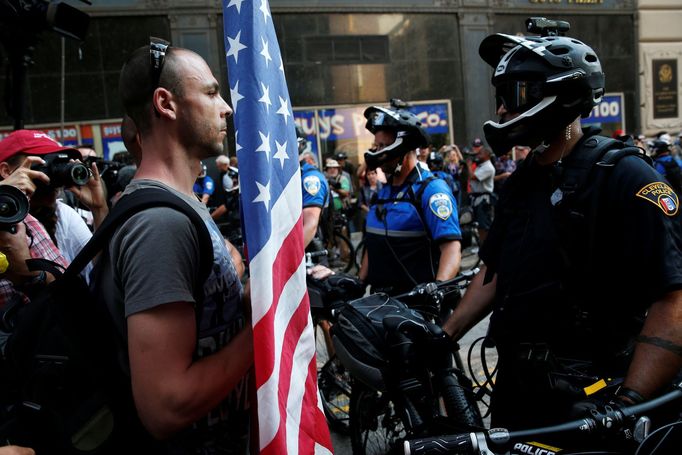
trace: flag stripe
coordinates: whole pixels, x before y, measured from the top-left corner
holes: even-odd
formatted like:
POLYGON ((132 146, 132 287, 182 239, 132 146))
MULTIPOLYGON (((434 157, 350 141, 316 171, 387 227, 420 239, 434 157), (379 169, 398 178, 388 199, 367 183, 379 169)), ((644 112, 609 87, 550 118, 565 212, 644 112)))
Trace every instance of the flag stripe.
POLYGON ((331 442, 317 391, 316 377, 315 346, 307 294, 303 245, 301 184, 296 137, 280 52, 267 0, 223 0, 224 35, 231 99, 233 104, 236 147, 240 165, 240 197, 246 249, 250 255, 251 297, 260 453, 264 455, 331 453, 331 442))

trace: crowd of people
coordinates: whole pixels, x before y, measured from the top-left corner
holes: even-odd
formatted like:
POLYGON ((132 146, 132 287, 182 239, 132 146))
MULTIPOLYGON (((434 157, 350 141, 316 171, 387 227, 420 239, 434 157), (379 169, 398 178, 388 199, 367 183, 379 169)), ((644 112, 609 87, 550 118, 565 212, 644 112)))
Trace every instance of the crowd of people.
MULTIPOLYGON (((524 37, 496 34, 482 41, 480 55, 494 70, 498 122, 488 121, 483 128, 486 140, 475 138, 463 148, 451 143, 436 149, 418 118, 399 103, 365 109, 366 128, 375 139, 357 169, 344 152, 333 153, 320 167, 303 134, 299 133, 304 242, 311 249, 322 234, 325 213, 346 213, 354 222, 349 229, 363 232, 366 249, 357 274, 370 291, 398 295, 423 283, 448 280, 459 274, 462 252, 459 210, 470 205, 478 226, 483 267, 442 329, 455 342, 485 316, 491 315, 489 338, 499 352, 499 369, 492 402, 493 425, 515 429, 561 421, 580 413, 638 403, 664 392, 682 368, 682 228, 679 211, 680 143, 663 131, 648 142, 641 136, 612 142, 579 123, 604 93, 604 78, 596 52, 579 41, 563 37, 524 37), (600 378, 609 379, 602 392, 587 395, 582 391, 600 378), (632 148, 636 143, 654 159, 632 148), (540 47, 558 52, 534 52, 540 47)), ((242 256, 226 237, 239 226, 238 166, 223 154, 231 108, 220 95, 218 83, 205 61, 197 53, 157 40, 132 52, 121 71, 119 88, 125 112, 122 135, 134 163, 118 169, 109 195, 96 161, 86 168, 90 174, 84 184, 56 183, 55 176, 35 168, 55 153, 86 162, 90 151, 64 147, 39 131, 18 130, 0 142, 0 185, 12 185, 30 197, 30 212, 13 230, 0 228, 0 249, 9 264, 0 276, 0 309, 29 304, 32 291, 56 279, 51 272, 27 269, 26 259, 45 258, 65 268, 122 197, 152 189, 167 191, 199 215, 210 235, 212 251, 202 251, 197 228, 187 216, 169 207, 152 207, 135 214, 115 230, 108 245, 86 273, 94 293, 103 302, 124 345, 119 358, 129 389, 125 398, 132 412, 124 427, 127 433, 110 444, 114 453, 128 447, 140 453, 245 453, 249 439, 248 373, 253 361, 253 342, 242 256), (88 216, 80 214, 61 200, 65 186, 87 210, 88 216), (200 282, 197 270, 206 254, 213 254, 209 277, 200 282), (214 183, 201 160, 214 160, 221 177, 214 183)), ((12 332, 0 332, 2 343, 12 332)))

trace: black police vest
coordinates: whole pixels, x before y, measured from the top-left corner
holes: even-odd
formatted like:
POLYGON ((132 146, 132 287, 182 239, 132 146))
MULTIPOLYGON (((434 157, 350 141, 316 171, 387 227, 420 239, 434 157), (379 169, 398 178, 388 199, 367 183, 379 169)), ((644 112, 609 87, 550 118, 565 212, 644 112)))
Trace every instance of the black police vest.
POLYGON ((617 308, 608 284, 601 285, 598 272, 608 260, 596 238, 601 231, 600 206, 606 179, 619 159, 629 155, 641 155, 641 151, 621 142, 587 134, 560 166, 541 167, 531 159, 525 160, 508 181, 497 208, 493 243, 486 249, 499 253, 488 260, 488 274, 497 273, 497 294, 489 332, 499 346, 517 346, 522 343, 548 343, 556 355, 593 360, 615 357, 627 347, 630 338, 638 333, 641 326, 641 315, 617 308))

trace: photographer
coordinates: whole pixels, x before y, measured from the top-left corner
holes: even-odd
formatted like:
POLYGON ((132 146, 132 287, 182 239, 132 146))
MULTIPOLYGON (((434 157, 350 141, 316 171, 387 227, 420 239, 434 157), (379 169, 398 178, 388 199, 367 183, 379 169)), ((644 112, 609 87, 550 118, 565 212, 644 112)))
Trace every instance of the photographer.
POLYGON ((341 169, 339 164, 336 160, 328 159, 325 165, 325 171, 331 192, 334 211, 339 211, 347 208, 348 201, 351 191, 351 182, 346 176, 341 173, 341 169))
MULTIPOLYGON (((80 153, 74 149, 63 147, 41 131, 19 130, 12 133, 0 143, 0 175, 4 180, 20 169, 25 169, 27 160, 32 168, 28 169, 26 178, 42 174, 45 178, 39 178, 30 190, 30 212, 43 226, 53 242, 58 246, 60 251, 69 262, 74 258, 92 235, 88 227, 77 212, 56 198, 61 187, 68 187, 80 201, 92 210, 96 228, 107 213, 108 209, 96 165, 91 165, 91 172, 81 163, 73 161, 80 157, 80 153), (37 156, 44 157, 38 162, 34 161, 37 156)), ((91 267, 83 271, 86 279, 91 267)))

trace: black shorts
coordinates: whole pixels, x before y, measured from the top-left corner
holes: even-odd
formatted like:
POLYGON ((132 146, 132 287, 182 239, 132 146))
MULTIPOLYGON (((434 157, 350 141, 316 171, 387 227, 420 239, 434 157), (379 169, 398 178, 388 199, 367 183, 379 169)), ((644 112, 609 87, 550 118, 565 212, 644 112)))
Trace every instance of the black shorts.
POLYGON ((485 200, 481 200, 477 205, 473 207, 474 220, 478 223, 478 227, 481 229, 489 230, 492 224, 493 218, 493 204, 485 200))

